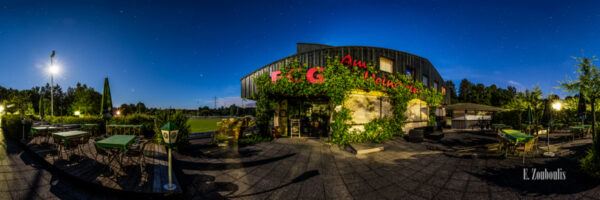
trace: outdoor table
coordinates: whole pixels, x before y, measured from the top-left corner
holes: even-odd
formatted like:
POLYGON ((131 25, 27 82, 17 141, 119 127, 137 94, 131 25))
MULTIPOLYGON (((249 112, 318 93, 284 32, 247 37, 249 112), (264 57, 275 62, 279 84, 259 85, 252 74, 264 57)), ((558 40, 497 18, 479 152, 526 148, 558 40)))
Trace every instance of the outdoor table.
POLYGON ((98 124, 81 124, 81 129, 84 130, 89 131, 91 135, 95 136, 96 135, 97 135, 99 131, 98 132, 99 127, 98 124))
POLYGON ((61 132, 53 133, 52 136, 58 139, 63 139, 64 141, 64 146, 67 147, 69 142, 70 137, 71 138, 75 138, 82 137, 88 134, 88 132, 82 131, 67 131, 65 132, 61 132))
MULTIPOLYGON (((118 130, 119 134, 120 133, 124 132, 121 130, 124 128, 137 128, 141 129, 142 127, 142 125, 117 125, 113 124, 111 125, 106 125, 107 129, 107 132, 109 132, 108 128, 109 129, 114 130, 118 130)), ((110 132, 112 132, 111 130, 110 132)))
POLYGON ((577 133, 581 133, 582 137, 583 137, 584 132, 586 128, 585 124, 584 126, 572 126, 568 128, 571 130, 572 137, 574 141, 575 136, 577 133))
POLYGON ((97 124, 82 124, 82 128, 87 127, 96 127, 99 125, 97 124))
MULTIPOLYGON (((137 136, 129 135, 113 135, 97 142, 96 143, 97 146, 105 149, 109 149, 118 150, 122 152, 120 153, 115 153, 110 156, 108 165, 109 167, 116 156, 123 155, 126 153, 127 149, 127 145, 132 142, 135 138, 137 136)), ((118 172, 115 170, 113 170, 116 176, 118 172)), ((121 161, 119 159, 119 166, 121 165, 121 161)))
POLYGON ((498 135, 501 135, 501 131, 504 129, 508 129, 512 128, 512 126, 503 124, 495 124, 494 127, 498 135))
POLYGON ((500 123, 496 123, 491 125, 495 128, 496 128, 500 126, 504 126, 505 124, 500 123))
POLYGON ((40 135, 48 137, 46 142, 48 142, 49 135, 50 137, 49 131, 59 130, 61 129, 60 127, 48 126, 38 126, 34 127, 31 127, 32 131, 32 134, 37 134, 39 131, 40 135))
POLYGON ((124 154, 127 149, 127 145, 133 141, 136 137, 137 136, 131 135, 113 135, 105 139, 101 140, 97 142, 96 143, 97 146, 107 149, 118 149, 123 150, 124 154))
POLYGON ((504 129, 506 130, 502 130, 502 131, 507 139, 513 143, 517 144, 521 142, 525 142, 535 138, 533 137, 535 136, 528 135, 516 130, 510 129, 504 129))
MULTIPOLYGON (((520 142, 525 142, 535 138, 534 136, 528 135, 516 130, 510 129, 504 129, 502 131, 504 135, 504 136, 508 141, 509 142, 515 146, 520 142)), ((508 152, 508 148, 505 148, 505 156, 506 156, 508 152)))

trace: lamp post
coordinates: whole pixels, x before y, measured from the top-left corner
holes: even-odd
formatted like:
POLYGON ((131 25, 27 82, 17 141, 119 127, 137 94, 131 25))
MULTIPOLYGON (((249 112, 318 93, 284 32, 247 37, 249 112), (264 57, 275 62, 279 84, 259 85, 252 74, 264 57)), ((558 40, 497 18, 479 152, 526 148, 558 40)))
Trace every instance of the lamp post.
MULTIPOLYGON (((557 101, 552 104, 552 108, 554 111, 551 116, 551 121, 550 123, 552 127, 554 124, 554 119, 557 112, 561 110, 562 105, 560 101, 557 101)), ((554 153, 550 151, 549 142, 549 136, 551 128, 548 129, 547 138, 547 148, 548 148, 547 152, 544 153, 545 156, 550 157, 554 157, 555 154, 554 153)))
POLYGON ((170 122, 167 122, 166 124, 161 127, 161 131, 164 142, 167 144, 168 150, 168 175, 169 183, 164 185, 163 188, 167 190, 171 191, 176 189, 176 185, 172 184, 172 159, 171 157, 172 145, 176 142, 179 130, 179 127, 174 124, 170 122))
POLYGON ((22 120, 22 140, 24 141, 25 140, 24 135, 24 126, 26 122, 26 120, 24 117, 22 120))
POLYGON ((54 66, 53 62, 53 58, 55 55, 55 51, 53 50, 50 56, 51 62, 50 70, 51 78, 51 116, 53 116, 53 74, 57 72, 57 68, 54 66))

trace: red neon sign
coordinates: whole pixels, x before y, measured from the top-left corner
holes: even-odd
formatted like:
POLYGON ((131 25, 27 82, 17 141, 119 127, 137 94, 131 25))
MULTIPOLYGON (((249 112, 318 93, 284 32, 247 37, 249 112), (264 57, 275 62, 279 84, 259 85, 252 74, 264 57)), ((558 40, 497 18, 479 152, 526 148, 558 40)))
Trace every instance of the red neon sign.
MULTIPOLYGON (((375 73, 368 74, 370 73, 366 70, 364 74, 364 79, 369 79, 369 78, 377 84, 384 87, 393 88, 400 86, 405 86, 401 83, 397 82, 393 82, 385 79, 388 77, 383 76, 383 80, 381 77, 376 77, 375 73)), ((311 83, 316 84, 323 83, 324 79, 323 75, 319 73, 315 77, 315 73, 324 72, 323 67, 313 67, 308 70, 306 74, 306 79, 311 83)), ((352 60, 351 55, 347 55, 341 59, 341 63, 352 67, 355 66, 367 69, 366 63, 358 60, 352 60)), ((293 83, 297 83, 302 82, 302 78, 294 79, 291 75, 291 73, 296 72, 303 72, 302 68, 298 68, 296 69, 292 69, 286 73, 286 77, 289 81, 293 83)), ((272 71, 271 74, 271 80, 273 83, 282 78, 281 71, 272 71)), ((420 93, 421 91, 411 85, 406 86, 410 91, 412 93, 420 93)))
MULTIPOLYGON (((320 72, 318 71, 322 72, 325 70, 321 67, 313 67, 308 70, 306 74, 306 78, 309 82, 310 83, 323 83, 324 79, 322 74, 317 74, 315 79, 315 73, 320 72)), ((298 71, 296 72, 301 72, 304 70, 300 68, 295 68, 297 69, 292 69, 286 74, 286 78, 291 82, 293 83, 297 83, 302 82, 302 79, 298 78, 299 79, 295 79, 292 77, 292 73, 298 71)), ((274 71, 272 72, 271 73, 271 80, 273 83, 282 78, 281 75, 281 71, 274 71)))

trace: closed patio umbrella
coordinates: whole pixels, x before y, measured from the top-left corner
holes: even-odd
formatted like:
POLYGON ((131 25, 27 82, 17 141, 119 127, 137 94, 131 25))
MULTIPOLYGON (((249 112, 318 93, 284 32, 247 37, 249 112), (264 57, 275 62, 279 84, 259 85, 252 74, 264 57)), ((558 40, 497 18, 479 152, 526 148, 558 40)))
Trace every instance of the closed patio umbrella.
POLYGON ((532 111, 530 106, 528 106, 527 111, 527 116, 526 121, 528 124, 528 129, 531 129, 531 124, 534 123, 535 123, 532 111))
POLYGON ((44 117, 44 106, 43 95, 40 95, 39 106, 39 111, 40 119, 42 119, 43 121, 44 117))

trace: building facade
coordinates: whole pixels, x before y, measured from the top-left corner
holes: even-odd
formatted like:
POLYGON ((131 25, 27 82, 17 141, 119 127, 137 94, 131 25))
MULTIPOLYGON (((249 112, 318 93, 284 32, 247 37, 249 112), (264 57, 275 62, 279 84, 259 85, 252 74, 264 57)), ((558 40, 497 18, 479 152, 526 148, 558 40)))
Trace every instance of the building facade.
MULTIPOLYGON (((326 66, 327 57, 336 58, 343 63, 363 65, 370 62, 382 74, 400 73, 405 74, 414 80, 422 82, 425 87, 435 88, 445 94, 444 81, 438 72, 426 58, 403 52, 386 48, 359 46, 331 46, 318 44, 298 43, 296 53, 273 62, 262 67, 245 76, 241 80, 241 98, 252 99, 252 95, 256 90, 253 77, 266 73, 270 74, 279 70, 292 60, 298 59, 301 64, 305 64, 311 67, 326 66)), ((274 126, 281 127, 282 136, 297 133, 311 136, 324 136, 327 132, 326 128, 329 122, 327 100, 319 100, 310 102, 290 100, 281 102, 275 114, 274 126)), ((353 127, 360 129, 361 125, 374 118, 389 116, 390 109, 385 109, 390 106, 385 96, 380 94, 356 92, 351 95, 348 104, 356 107, 353 117, 353 127), (357 108, 366 108, 361 110, 357 108)), ((422 101, 416 99, 409 103, 407 129, 426 125, 427 119, 427 105, 422 101)))

